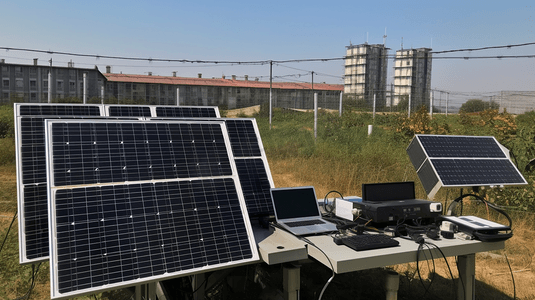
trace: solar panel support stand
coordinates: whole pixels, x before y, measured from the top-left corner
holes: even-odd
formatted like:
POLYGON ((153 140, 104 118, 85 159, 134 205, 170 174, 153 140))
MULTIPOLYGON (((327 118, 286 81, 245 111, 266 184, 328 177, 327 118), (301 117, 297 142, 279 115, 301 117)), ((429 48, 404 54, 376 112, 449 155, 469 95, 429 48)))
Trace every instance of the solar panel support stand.
POLYGON ((153 300, 157 300, 156 295, 156 287, 157 283, 155 282, 154 282, 146 284, 135 286, 135 299, 138 300, 146 300, 144 299, 153 300))
POLYGON ((192 284, 193 291, 195 291, 193 295, 193 299, 196 300, 200 300, 204 299, 205 291, 205 285, 204 285, 206 278, 206 274, 204 273, 200 273, 192 276, 193 277, 192 284))

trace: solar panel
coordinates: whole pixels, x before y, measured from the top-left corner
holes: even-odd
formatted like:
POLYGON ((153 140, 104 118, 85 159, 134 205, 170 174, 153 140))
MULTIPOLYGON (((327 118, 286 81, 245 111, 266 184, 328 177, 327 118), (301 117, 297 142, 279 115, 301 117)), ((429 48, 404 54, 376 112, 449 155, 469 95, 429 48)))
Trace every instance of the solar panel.
MULTIPOLYGON (((151 116, 154 106, 112 105, 108 106, 75 104, 42 104, 16 103, 14 106, 16 141, 18 201, 19 219, 19 259, 21 264, 37 262, 47 260, 49 252, 47 199, 46 186, 46 164, 44 134, 44 119, 83 118, 100 118, 109 112, 109 108, 113 106, 112 115, 135 116, 151 116)), ((217 107, 200 107, 200 111, 212 111, 215 115, 220 116, 217 107)), ((187 111, 195 111, 195 107, 189 106, 187 111)), ((107 172, 100 172, 100 176, 105 178, 107 172)))
POLYGON ((143 105, 105 105, 105 111, 107 116, 137 117, 156 117, 201 118, 219 118, 220 116, 218 106, 165 106, 143 105))
POLYGON ((191 106, 157 106, 156 109, 156 117, 169 117, 192 118, 220 118, 218 107, 208 106, 197 107, 191 106))
POLYGON ((142 106, 122 105, 107 105, 106 110, 107 116, 134 117, 151 117, 152 114, 150 106, 142 106))
POLYGON ((44 119, 52 117, 57 118, 73 118, 96 117, 102 114, 101 106, 95 105, 61 104, 35 104, 15 103, 14 107, 15 117, 15 135, 17 171, 17 184, 19 220, 19 263, 29 263, 41 261, 48 259, 49 250, 48 233, 48 226, 46 176, 46 165, 44 131, 44 119))
POLYGON ((464 187, 487 186, 522 185, 528 183, 509 158, 507 149, 498 143, 494 137, 486 136, 450 136, 428 135, 416 135, 407 148, 407 152, 429 197, 432 198, 441 187, 464 187))
POLYGON ((249 263, 258 263, 258 256, 224 122, 218 121, 168 121, 64 120, 47 120, 47 166, 49 173, 50 213, 49 217, 51 249, 51 298, 63 298, 113 289, 249 263), (98 174, 103 169, 109 174, 104 181, 98 174), (90 179, 82 179, 80 169, 90 179), (85 155, 81 149, 91 153, 85 155))

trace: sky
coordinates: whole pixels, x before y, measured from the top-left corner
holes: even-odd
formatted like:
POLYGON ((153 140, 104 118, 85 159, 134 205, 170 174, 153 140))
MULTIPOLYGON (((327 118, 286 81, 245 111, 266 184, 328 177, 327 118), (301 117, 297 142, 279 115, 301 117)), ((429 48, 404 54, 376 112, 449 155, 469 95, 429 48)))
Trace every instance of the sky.
MULTIPOLYGON (((54 66, 66 66, 70 60, 79 68, 97 67, 104 73, 108 64, 114 73, 135 74, 147 74, 171 76, 173 71, 184 77, 197 77, 200 72, 206 78, 236 75, 239 79, 247 75, 250 79, 269 80, 270 70, 269 64, 220 63, 216 64, 199 63, 161 62, 153 59, 234 62, 255 62, 318 59, 326 61, 274 63, 273 69, 274 81, 311 81, 314 71, 314 82, 343 84, 345 46, 365 43, 382 44, 386 33, 386 45, 393 56, 396 50, 425 47, 440 51, 535 43, 535 4, 530 1, 340 1, 240 1, 163 1, 159 0, 147 1, 100 0, 86 1, 35 1, 19 0, 0 2, 0 56, 8 63, 33 64, 33 58, 39 58, 39 64, 48 65, 51 58, 54 66), (10 50, 4 48, 17 48, 92 55, 88 57, 10 50), (143 60, 98 58, 94 56, 136 57, 143 60)), ((508 56, 535 55, 535 45, 434 55, 432 70, 432 89, 447 91, 459 95, 483 95, 504 90, 528 91, 534 90, 535 76, 535 58, 504 58, 508 56), (482 56, 490 56, 494 58, 476 59, 482 56), (444 59, 456 56, 463 59, 444 59)), ((389 60, 389 82, 392 82, 393 60, 389 60)))

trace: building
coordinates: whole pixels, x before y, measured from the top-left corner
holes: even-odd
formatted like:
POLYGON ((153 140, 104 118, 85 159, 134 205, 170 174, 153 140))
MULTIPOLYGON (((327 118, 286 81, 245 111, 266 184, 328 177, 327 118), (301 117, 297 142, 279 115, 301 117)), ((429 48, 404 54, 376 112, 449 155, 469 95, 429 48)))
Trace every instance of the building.
POLYGON ((345 71, 344 93, 351 95, 364 97, 368 103, 372 103, 374 94, 376 96, 376 105, 379 107, 386 105, 387 64, 388 48, 381 44, 377 44, 371 45, 366 43, 364 44, 346 46, 345 71))
MULTIPOLYGON (((177 96, 179 105, 199 105, 218 106, 232 109, 257 105, 269 102, 270 82, 251 80, 246 75, 244 80, 238 80, 234 75, 229 78, 203 78, 201 73, 197 78, 177 77, 175 72, 170 76, 136 75, 110 73, 108 68, 108 73, 103 75, 107 78, 106 91, 106 102, 111 103, 121 103, 126 101, 139 102, 155 105, 177 105, 177 96)), ((308 83, 278 82, 272 82, 272 98, 274 107, 308 109, 313 108, 313 92, 318 93, 318 106, 324 108, 339 109, 340 94, 344 88, 340 85, 314 83, 312 91, 312 84, 308 83)))
MULTIPOLYGON (((84 88, 86 103, 126 103, 168 105, 177 105, 177 97, 180 105, 192 105, 197 106, 208 105, 231 109, 257 105, 269 102, 270 82, 251 80, 246 75, 244 80, 239 80, 234 75, 229 78, 202 78, 201 74, 196 78, 177 77, 174 71, 172 76, 132 75, 111 73, 111 68, 107 67, 106 74, 101 73, 98 68, 90 69, 75 68, 72 62, 66 67, 38 65, 36 58, 33 65, 9 64, 3 58, 0 62, 0 103, 25 102, 46 103, 50 94, 51 102, 73 102, 75 97, 78 101, 84 100, 84 88)), ((272 98, 274 107, 312 109, 313 105, 314 93, 318 93, 318 105, 322 108, 338 109, 343 86, 323 83, 312 83, 272 82, 272 98)))
POLYGON ((396 51, 394 74, 394 99, 393 104, 397 105, 401 100, 406 98, 410 95, 412 108, 417 108, 424 104, 429 108, 430 103, 431 81, 432 58, 431 49, 427 48, 419 48, 417 49, 404 49, 396 51))
POLYGON ((67 67, 38 65, 38 60, 34 59, 33 65, 15 64, 7 64, 3 58, 0 62, 0 77, 2 81, 0 88, 0 100, 3 102, 15 101, 20 102, 29 102, 44 103, 48 102, 49 88, 52 99, 62 99, 75 97, 79 99, 83 99, 84 93, 84 74, 86 78, 86 98, 101 97, 101 90, 107 80, 97 68, 91 69, 75 68, 73 63, 69 63, 67 67))

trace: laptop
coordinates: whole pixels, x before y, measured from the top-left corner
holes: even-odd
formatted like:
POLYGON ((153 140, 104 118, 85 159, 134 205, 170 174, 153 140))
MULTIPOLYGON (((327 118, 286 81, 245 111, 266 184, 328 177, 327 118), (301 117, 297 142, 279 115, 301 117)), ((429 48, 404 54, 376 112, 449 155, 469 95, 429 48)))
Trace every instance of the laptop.
POLYGON ((322 219, 317 200, 315 190, 313 186, 305 186, 303 187, 275 188, 271 188, 270 191, 277 223, 282 227, 295 235, 309 235, 321 233, 337 231, 336 224, 322 219))

